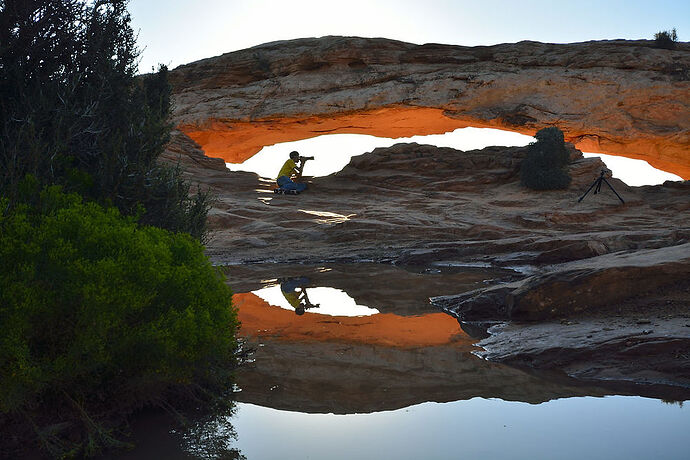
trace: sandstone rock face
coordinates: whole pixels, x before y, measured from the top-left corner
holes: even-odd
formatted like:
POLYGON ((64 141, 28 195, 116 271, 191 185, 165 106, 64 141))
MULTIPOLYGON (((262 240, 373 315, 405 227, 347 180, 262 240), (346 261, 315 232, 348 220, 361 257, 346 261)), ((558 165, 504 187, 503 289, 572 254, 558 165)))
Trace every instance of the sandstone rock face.
POLYGON ((687 400, 690 390, 690 329, 687 325, 687 310, 677 308, 675 313, 655 303, 655 299, 648 299, 653 301, 637 319, 633 314, 586 317, 571 321, 549 321, 538 323, 501 323, 490 328, 491 336, 479 343, 483 350, 476 354, 492 361, 505 363, 520 367, 544 369, 557 369, 571 376, 585 381, 642 383, 649 388, 659 385, 666 386, 669 391, 665 398, 687 400))
POLYGON ((529 42, 479 47, 466 47, 434 44, 418 45, 389 40, 346 37, 329 37, 270 43, 181 66, 171 72, 176 107, 173 118, 179 129, 199 143, 207 155, 239 163, 267 145, 312 137, 328 133, 356 133, 390 137, 440 133, 467 126, 500 128, 531 135, 541 128, 555 125, 563 130, 567 139, 583 150, 643 159, 656 167, 690 179, 690 45, 682 42, 675 51, 651 48, 652 41, 605 41, 558 45, 529 42))
POLYGON ((668 286, 690 279, 690 243, 654 249, 625 251, 587 258, 550 267, 542 273, 514 282, 481 289, 457 296, 436 297, 431 301, 441 308, 464 320, 539 320, 547 318, 570 316, 586 310, 615 305, 627 299, 661 291, 668 286))

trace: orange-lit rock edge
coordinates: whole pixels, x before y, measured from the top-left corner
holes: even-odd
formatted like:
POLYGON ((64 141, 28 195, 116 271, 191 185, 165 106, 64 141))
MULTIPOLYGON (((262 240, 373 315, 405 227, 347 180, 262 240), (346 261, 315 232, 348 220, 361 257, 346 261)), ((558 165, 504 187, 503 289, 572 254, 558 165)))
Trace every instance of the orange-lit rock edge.
POLYGON ((307 312, 299 317, 292 311, 271 305, 252 293, 242 293, 233 295, 233 301, 238 310, 238 314, 241 324, 240 335, 244 337, 296 342, 323 342, 330 341, 365 344, 402 348, 408 348, 449 345, 471 349, 474 341, 460 329, 458 321, 445 313, 434 313, 417 316, 401 316, 393 314, 380 314, 369 316, 357 317, 330 316, 307 312))
MULTIPOLYGON (((210 119, 200 125, 178 125, 179 129, 199 144, 208 156, 220 158, 227 162, 240 163, 253 156, 265 146, 311 138, 326 134, 365 134, 380 137, 397 138, 418 135, 441 134, 460 128, 469 127, 502 129, 528 135, 534 135, 538 128, 507 125, 500 119, 486 121, 467 117, 449 117, 443 109, 423 107, 405 107, 393 106, 374 110, 345 113, 325 117, 313 116, 298 118, 290 117, 255 120, 251 122, 230 120, 210 119)), ((608 139, 570 130, 565 133, 566 139, 582 151, 615 155, 647 161, 653 167, 676 174, 685 179, 690 179, 690 164, 686 161, 687 151, 679 144, 668 144, 659 138, 630 140, 624 138, 608 139)), ((365 152, 352 152, 358 154, 365 152)))

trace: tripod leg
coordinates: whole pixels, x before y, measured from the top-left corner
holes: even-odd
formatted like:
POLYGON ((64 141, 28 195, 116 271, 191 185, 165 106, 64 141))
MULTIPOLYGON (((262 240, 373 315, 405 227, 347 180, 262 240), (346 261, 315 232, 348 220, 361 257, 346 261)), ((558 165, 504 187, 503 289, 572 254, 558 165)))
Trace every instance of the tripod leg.
POLYGON ((579 198, 578 202, 581 202, 592 189, 598 182, 600 180, 596 179, 591 185, 585 193, 579 198))
POLYGON ((614 189, 609 182, 605 179, 603 179, 604 181, 613 192, 619 199, 623 204, 625 204, 624 200, 622 198, 614 189))

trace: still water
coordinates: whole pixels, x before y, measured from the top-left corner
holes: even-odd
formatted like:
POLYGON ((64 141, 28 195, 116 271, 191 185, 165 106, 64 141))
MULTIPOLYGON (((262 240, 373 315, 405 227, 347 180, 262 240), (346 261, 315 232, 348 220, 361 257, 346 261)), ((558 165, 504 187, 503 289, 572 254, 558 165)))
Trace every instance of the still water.
POLYGON ((637 396, 636 391, 574 381, 562 375, 542 375, 484 361, 473 354, 477 340, 466 334, 455 319, 433 309, 428 302, 428 296, 456 293, 476 288, 489 279, 510 279, 516 272, 491 270, 487 268, 450 267, 432 271, 418 271, 377 264, 336 264, 325 267, 291 266, 237 266, 224 269, 234 291, 246 346, 254 350, 249 363, 237 374, 236 412, 199 422, 194 429, 203 436, 169 436, 172 429, 159 427, 159 436, 138 436, 139 448, 119 458, 225 458, 223 450, 250 459, 450 459, 690 459, 690 410, 681 403, 637 396))
POLYGON ((249 404, 240 404, 234 424, 237 431, 236 447, 249 459, 378 459, 449 459, 453 458, 486 459, 687 459, 690 451, 690 414, 687 408, 647 398, 618 396, 604 398, 582 397, 554 400, 537 405, 482 398, 446 403, 424 403, 394 411, 354 415, 306 414, 277 410, 249 404))

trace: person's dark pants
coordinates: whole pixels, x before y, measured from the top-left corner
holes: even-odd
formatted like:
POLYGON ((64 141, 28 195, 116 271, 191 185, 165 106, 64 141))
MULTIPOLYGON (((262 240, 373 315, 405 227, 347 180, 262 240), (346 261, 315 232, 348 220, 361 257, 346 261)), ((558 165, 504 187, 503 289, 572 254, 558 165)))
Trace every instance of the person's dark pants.
POLYGON ((294 190, 298 192, 302 192, 307 188, 306 184, 302 183, 296 183, 292 181, 289 177, 285 176, 280 176, 277 180, 277 185, 281 188, 287 190, 294 190))

